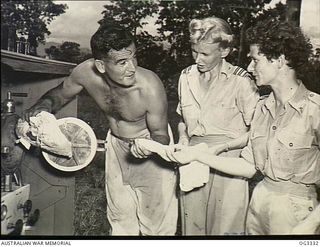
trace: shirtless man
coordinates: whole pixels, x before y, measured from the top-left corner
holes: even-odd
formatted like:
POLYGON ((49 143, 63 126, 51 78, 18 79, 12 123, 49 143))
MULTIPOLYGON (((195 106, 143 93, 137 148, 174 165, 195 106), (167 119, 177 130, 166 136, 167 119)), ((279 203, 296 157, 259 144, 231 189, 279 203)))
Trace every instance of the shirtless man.
POLYGON ((148 138, 163 144, 169 144, 166 95, 162 82, 154 73, 137 65, 136 54, 136 48, 131 34, 118 25, 100 26, 91 39, 91 47, 93 58, 87 60, 77 66, 63 83, 44 94, 35 105, 25 112, 24 117, 27 120, 41 111, 56 112, 84 89, 85 89, 105 113, 110 123, 110 129, 107 136, 106 171, 107 216, 112 228, 111 235, 175 235, 178 209, 175 193, 175 175, 171 165, 170 166, 153 155, 133 140, 137 138, 148 138))

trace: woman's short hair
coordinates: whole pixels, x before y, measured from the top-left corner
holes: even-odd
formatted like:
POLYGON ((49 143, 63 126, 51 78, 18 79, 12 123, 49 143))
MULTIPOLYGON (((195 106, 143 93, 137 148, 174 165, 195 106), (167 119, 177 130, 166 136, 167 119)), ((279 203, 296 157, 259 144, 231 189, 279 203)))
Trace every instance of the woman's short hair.
POLYGON ((217 17, 210 17, 202 19, 192 19, 189 25, 190 39, 191 43, 205 42, 208 43, 219 43, 221 48, 231 48, 233 45, 233 35, 230 27, 228 23, 222 19, 217 17))
POLYGON ((258 22, 255 26, 249 28, 246 32, 246 39, 249 44, 254 44, 259 47, 259 51, 269 59, 277 59, 280 55, 284 55, 287 61, 289 66, 297 71, 301 69, 303 70, 303 66, 307 64, 309 58, 312 53, 312 46, 309 39, 305 37, 303 33, 299 27, 296 27, 285 21, 279 20, 274 18, 270 18, 263 21, 258 22))

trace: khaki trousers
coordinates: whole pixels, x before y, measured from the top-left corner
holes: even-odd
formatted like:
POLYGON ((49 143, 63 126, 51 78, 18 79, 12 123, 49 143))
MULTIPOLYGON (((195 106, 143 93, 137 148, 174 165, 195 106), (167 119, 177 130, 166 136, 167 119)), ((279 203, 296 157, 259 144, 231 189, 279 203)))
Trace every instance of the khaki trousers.
MULTIPOLYGON (((192 235, 244 235, 245 231, 245 222, 249 200, 248 182, 245 178, 231 176, 212 170, 210 170, 209 182, 202 187, 194 189, 189 192, 180 192, 181 207, 182 211, 181 217, 182 221, 182 233, 187 236, 192 235)), ((190 145, 195 145, 202 142, 207 143, 209 147, 229 140, 227 137, 213 137, 196 137, 191 139, 190 145)), ((236 150, 221 154, 221 156, 234 157, 239 157, 240 150, 236 150)))
POLYGON ((305 185, 288 182, 275 182, 265 177, 254 189, 248 212, 247 225, 247 230, 246 228, 247 235, 273 235, 290 234, 295 226, 307 217, 316 206, 318 203, 316 199, 316 189, 312 186, 308 187, 305 185))
POLYGON ((159 157, 151 157, 147 159, 136 159, 130 152, 130 145, 128 142, 121 140, 114 136, 109 132, 107 138, 106 167, 106 184, 107 206, 107 216, 112 229, 111 235, 175 235, 177 228, 178 206, 178 202, 176 194, 176 175, 171 164, 167 163, 159 157))

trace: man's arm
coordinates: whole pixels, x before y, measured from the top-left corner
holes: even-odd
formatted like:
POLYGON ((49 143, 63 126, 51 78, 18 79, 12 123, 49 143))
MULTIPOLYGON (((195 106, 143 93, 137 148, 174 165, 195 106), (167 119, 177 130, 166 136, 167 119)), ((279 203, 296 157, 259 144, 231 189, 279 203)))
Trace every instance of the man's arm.
POLYGON ((54 113, 61 109, 63 106, 73 99, 73 97, 79 93, 83 88, 83 87, 79 82, 77 78, 77 72, 75 71, 61 83, 56 87, 46 92, 32 107, 28 109, 24 112, 23 117, 25 120, 29 121, 30 117, 37 115, 40 111, 47 111, 51 113, 54 113))
MULTIPOLYGON (((161 81, 156 75, 152 75, 149 79, 151 86, 146 86, 146 88, 143 88, 143 95, 142 99, 147 107, 146 114, 146 121, 147 127, 150 133, 151 138, 155 141, 165 145, 169 144, 170 140, 168 133, 167 104, 167 100, 165 91, 161 81)), ((153 153, 147 149, 137 141, 131 147, 131 152, 135 157, 140 158, 146 158, 153 153)))
POLYGON ((146 116, 146 122, 152 138, 153 140, 165 145, 169 144, 170 140, 168 133, 168 121, 167 110, 168 106, 166 94, 162 83, 159 78, 155 75, 155 80, 157 80, 154 86, 147 93, 147 102, 148 108, 146 116))

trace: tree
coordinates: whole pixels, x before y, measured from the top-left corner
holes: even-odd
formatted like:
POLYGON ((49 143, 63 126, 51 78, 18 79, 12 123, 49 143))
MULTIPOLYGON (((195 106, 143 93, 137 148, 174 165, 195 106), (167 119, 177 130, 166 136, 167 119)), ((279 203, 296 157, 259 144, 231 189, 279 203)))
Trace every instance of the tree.
POLYGON ((55 60, 59 60, 61 55, 61 52, 59 48, 55 46, 50 46, 50 48, 46 48, 45 51, 45 52, 49 57, 51 59, 55 60))
POLYGON ((144 19, 151 16, 158 11, 158 4, 153 1, 136 1, 132 0, 126 1, 119 1, 111 0, 109 4, 104 5, 105 10, 101 13, 104 15, 102 20, 98 21, 100 25, 112 21, 116 20, 121 24, 127 27, 132 31, 133 35, 138 35, 138 29, 144 27, 142 26, 148 23, 144 19))
POLYGON ((176 59, 179 68, 183 68, 190 64, 192 60, 191 55, 189 40, 188 25, 193 18, 200 18, 212 16, 217 16, 227 21, 230 25, 235 35, 236 56, 230 57, 235 59, 234 63, 242 65, 243 59, 246 55, 243 50, 244 44, 244 32, 257 16, 264 8, 265 4, 270 3, 271 0, 249 0, 245 1, 237 0, 212 1, 208 0, 204 0, 194 1, 188 0, 186 1, 162 1, 160 4, 161 9, 156 23, 160 25, 159 31, 162 39, 171 43, 171 53, 176 59))
MULTIPOLYGON (((57 4, 50 0, 34 1, 36 0, 25 1, 21 1, 7 0, 5 1, 1 1, 1 33, 3 37, 1 41, 16 39, 15 34, 27 36, 27 40, 30 45, 30 54, 36 55, 36 47, 38 46, 38 42, 45 42, 45 34, 49 35, 50 31, 47 29, 47 25, 51 23, 54 18, 64 13, 68 5, 62 4, 57 4), (14 37, 10 37, 13 33, 14 37)), ((6 45, 8 46, 7 42, 4 46, 6 45)), ((12 47, 12 44, 8 45, 12 47)))
POLYGON ((320 48, 316 48, 310 58, 308 66, 305 67, 306 70, 305 71, 301 78, 301 79, 306 87, 310 90, 319 94, 320 94, 320 85, 319 81, 320 75, 320 48))
POLYGON ((290 22, 294 25, 298 27, 300 26, 300 20, 301 8, 301 4, 302 0, 287 0, 287 3, 286 20, 290 22))
POLYGON ((74 42, 67 41, 63 43, 60 47, 52 46, 49 48, 45 49, 45 51, 51 59, 68 62, 75 63, 79 63, 89 58, 92 55, 87 53, 81 52, 79 44, 74 42))
POLYGON ((80 46, 79 44, 74 42, 70 42, 66 41, 60 46, 61 54, 61 58, 59 58, 63 61, 70 62, 77 62, 77 58, 80 54, 80 46))

